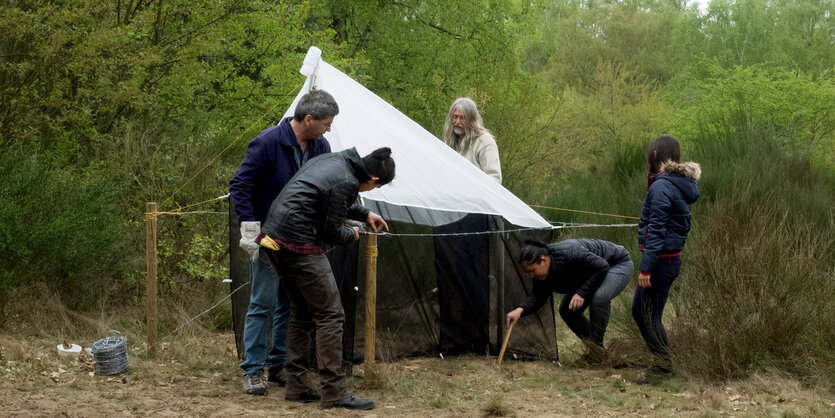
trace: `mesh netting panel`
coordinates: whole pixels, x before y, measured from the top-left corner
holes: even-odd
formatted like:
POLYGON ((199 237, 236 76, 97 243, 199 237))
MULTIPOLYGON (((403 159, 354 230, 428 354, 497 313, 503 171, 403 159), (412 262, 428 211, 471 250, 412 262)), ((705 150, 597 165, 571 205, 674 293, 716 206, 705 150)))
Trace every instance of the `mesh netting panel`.
MULTIPOLYGON (((496 354, 504 337, 504 320, 506 313, 524 300, 531 288, 531 279, 525 276, 515 261, 523 241, 534 237, 547 242, 550 238, 550 231, 529 231, 477 236, 489 250, 474 259, 461 257, 473 257, 471 252, 463 251, 455 255, 445 254, 446 263, 437 263, 438 239, 432 236, 380 237, 378 241, 376 327, 376 348, 377 358, 384 361, 403 357, 468 352, 496 354), (455 280, 457 271, 439 271, 445 266, 467 264, 479 263, 492 274, 483 276, 487 293, 477 298, 469 297, 468 289, 461 287, 466 281, 458 281, 453 287, 459 287, 454 291, 445 293, 439 285, 439 277, 455 280), (459 342, 453 350, 443 344, 450 341, 459 342), (480 312, 480 317, 468 317, 473 312, 480 312), (457 320, 461 321, 454 326, 445 326, 457 320)), ((557 359, 553 308, 550 303, 515 326, 507 351, 525 359, 557 359)), ((365 258, 360 251, 358 288, 353 361, 359 362, 364 351, 365 258)), ((394 222, 388 222, 393 234, 426 234, 439 233, 439 228, 394 222)), ((364 238, 359 246, 366 246, 364 238)))
MULTIPOLYGON (((496 354, 505 335, 504 318, 507 312, 523 301, 532 288, 531 279, 525 276, 515 261, 525 239, 536 238, 545 242, 550 242, 551 232, 539 230, 463 237, 405 236, 378 238, 376 326, 376 355, 379 360, 391 360, 404 357, 468 352, 496 354), (469 273, 462 266, 475 266, 475 276, 461 278, 469 273)), ((334 271, 346 316, 343 359, 348 363, 362 363, 364 351, 365 308, 366 240, 364 236, 359 243, 329 249, 327 254, 334 271)), ((553 305, 547 304, 535 314, 522 320, 515 326, 508 348, 508 354, 525 359, 557 359, 553 305)), ((444 227, 432 227, 400 222, 388 222, 393 234, 420 234, 447 233, 457 229, 461 232, 482 228, 503 230, 517 228, 493 217, 478 215, 471 219, 469 215, 462 220, 444 227)), ((248 281, 248 263, 245 252, 238 247, 238 223, 230 215, 230 273, 233 290, 248 281)), ((242 337, 244 320, 249 299, 249 286, 244 286, 232 299, 235 332, 239 355, 243 355, 242 337)))

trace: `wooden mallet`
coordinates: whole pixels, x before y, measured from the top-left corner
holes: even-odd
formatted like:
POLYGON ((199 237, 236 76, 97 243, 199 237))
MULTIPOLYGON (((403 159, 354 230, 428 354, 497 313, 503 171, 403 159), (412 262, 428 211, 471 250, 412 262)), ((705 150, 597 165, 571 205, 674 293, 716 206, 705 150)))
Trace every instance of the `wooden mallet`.
POLYGON ((509 327, 505 336, 504 341, 501 348, 498 359, 498 364, 501 364, 505 353, 511 332, 515 323, 512 323, 509 327))

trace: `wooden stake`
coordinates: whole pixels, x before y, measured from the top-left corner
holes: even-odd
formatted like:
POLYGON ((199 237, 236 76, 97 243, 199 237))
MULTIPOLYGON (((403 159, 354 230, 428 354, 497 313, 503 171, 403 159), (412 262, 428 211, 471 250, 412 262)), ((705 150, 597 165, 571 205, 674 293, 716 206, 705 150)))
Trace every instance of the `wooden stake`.
POLYGON ((157 242, 157 208, 155 202, 146 202, 146 264, 147 268, 146 281, 146 315, 147 337, 147 344, 149 348, 149 356, 153 358, 156 354, 157 332, 157 266, 156 262, 157 242))
POLYGON ((511 324, 507 331, 506 335, 499 354, 498 360, 498 364, 501 364, 505 353, 506 349, 512 330, 515 323, 511 324))
POLYGON ((364 362, 364 380, 366 386, 373 386, 376 382, 375 354, 376 334, 376 284, 377 262, 377 235, 366 235, 367 243, 366 281, 365 300, 365 339, 364 362))
MULTIPOLYGON (((492 271, 492 275, 496 287, 495 291, 496 299, 496 342, 504 340, 504 331, 506 309, 505 308, 505 288, 504 284, 505 254, 505 250, 504 233, 490 235, 492 251, 491 252, 490 266, 492 271)), ((491 228, 495 231, 500 231, 504 230, 504 219, 500 216, 491 216, 491 219, 495 221, 491 223, 491 228)))

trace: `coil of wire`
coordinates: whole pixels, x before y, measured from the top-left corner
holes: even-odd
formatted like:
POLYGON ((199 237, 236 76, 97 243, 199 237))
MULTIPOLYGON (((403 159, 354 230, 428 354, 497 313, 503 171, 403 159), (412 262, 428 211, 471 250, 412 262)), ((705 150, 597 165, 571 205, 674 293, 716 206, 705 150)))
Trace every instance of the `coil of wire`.
POLYGON ((115 375, 123 373, 127 371, 129 367, 129 363, 127 355, 127 345, 125 339, 115 336, 110 336, 93 342, 92 351, 95 360, 97 374, 102 375, 115 375))

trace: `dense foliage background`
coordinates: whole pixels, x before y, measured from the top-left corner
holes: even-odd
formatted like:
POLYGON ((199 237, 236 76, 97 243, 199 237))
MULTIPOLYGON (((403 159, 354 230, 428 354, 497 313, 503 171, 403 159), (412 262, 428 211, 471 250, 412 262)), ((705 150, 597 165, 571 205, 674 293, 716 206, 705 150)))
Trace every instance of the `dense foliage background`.
MULTIPOLYGON (((687 371, 705 377, 732 377, 771 367, 814 381, 835 382, 835 196, 835 0, 714 0, 704 13, 684 0, 571 1, 567 0, 476 0, 460 2, 429 0, 321 1, 193 0, 115 0, 9 1, 0 10, 0 163, 5 172, 0 187, 0 317, 9 295, 37 282, 47 283, 71 309, 95 311, 141 299, 144 272, 144 202, 165 202, 168 210, 224 194, 249 139, 278 119, 303 81, 297 70, 309 45, 319 46, 330 63, 347 72, 429 130, 439 135, 449 102, 466 94, 480 103, 486 124, 499 141, 506 186, 528 203, 630 215, 638 214, 645 189, 644 146, 661 133, 680 138, 685 158, 703 164, 702 198, 693 208, 695 222, 670 314, 673 344, 700 350, 677 350, 687 371)), ((200 206, 217 214, 160 218, 160 272, 163 303, 192 303, 202 307, 225 291, 227 243, 224 202, 200 206)), ((579 232, 621 242, 637 253, 632 229, 579 232)), ((586 222, 612 221, 569 212, 544 212, 550 220, 586 222)))

